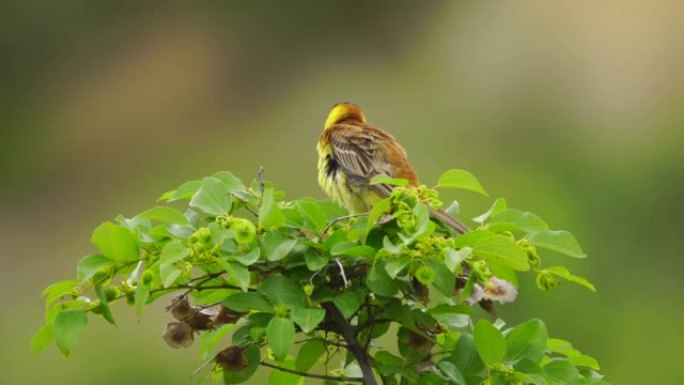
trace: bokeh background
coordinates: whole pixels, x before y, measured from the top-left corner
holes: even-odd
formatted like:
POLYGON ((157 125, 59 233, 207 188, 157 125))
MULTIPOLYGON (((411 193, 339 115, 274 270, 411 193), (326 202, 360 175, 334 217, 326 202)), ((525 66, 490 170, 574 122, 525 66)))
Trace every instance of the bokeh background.
MULTIPOLYGON (((553 336, 570 340, 585 353, 598 357, 608 380, 615 384, 684 384, 681 360, 684 314, 681 303, 684 176, 684 3, 662 0, 552 2, 544 1, 499 2, 413 1, 180 2, 90 1, 29 2, 5 0, 0 13, 0 295, 3 307, 0 317, 2 383, 65 384, 187 384, 198 361, 195 348, 172 352, 159 337, 167 318, 161 304, 149 310, 140 323, 126 307, 117 305, 118 329, 93 318, 72 358, 66 360, 53 347, 38 357, 29 354, 29 339, 42 323, 43 305, 39 292, 51 282, 72 277, 79 257, 94 251, 88 240, 94 226, 119 214, 132 215, 153 204, 159 195, 182 182, 227 169, 249 181, 263 164, 267 177, 294 196, 323 196, 316 185, 314 144, 330 105, 348 100, 363 106, 371 123, 391 130, 405 146, 424 181, 432 184, 443 170, 458 167, 473 171, 494 197, 506 196, 510 206, 536 212, 554 227, 572 230, 591 257, 585 261, 554 259, 595 282, 598 294, 566 283, 549 295, 534 290, 528 281, 522 282, 520 302, 501 310, 510 323, 537 317, 545 320, 553 336)), ((466 218, 485 210, 491 201, 466 193, 458 194, 466 218)))

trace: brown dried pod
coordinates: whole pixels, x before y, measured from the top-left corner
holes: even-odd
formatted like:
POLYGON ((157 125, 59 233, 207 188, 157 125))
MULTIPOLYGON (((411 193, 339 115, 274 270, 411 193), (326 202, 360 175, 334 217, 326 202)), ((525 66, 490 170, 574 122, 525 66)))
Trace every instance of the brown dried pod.
POLYGON ((427 305, 429 302, 429 288, 416 279, 412 277, 411 282, 414 293, 417 299, 423 304, 427 305))
POLYGON ((224 306, 221 306, 219 311, 214 320, 214 325, 217 326, 225 324, 231 324, 235 323, 243 317, 246 313, 237 312, 230 309, 224 306))
POLYGON ((215 360, 217 364, 221 366, 224 370, 231 371, 239 371, 244 369, 248 366, 248 362, 244 354, 245 348, 237 345, 233 345, 223 350, 216 355, 215 360))
POLYGON ((182 294, 179 294, 173 297, 171 304, 165 309, 170 312, 174 318, 180 321, 184 321, 191 316, 193 310, 190 305, 186 295, 182 294))
POLYGON ((188 347, 192 344, 194 339, 193 334, 193 329, 187 322, 181 321, 176 322, 171 322, 167 324, 163 336, 164 339, 169 346, 176 349, 188 347))
POLYGON ((214 325, 210 315, 203 312, 198 308, 192 307, 190 314, 185 320, 194 330, 207 330, 212 329, 214 325))
POLYGON ((410 330, 408 338, 408 344, 418 353, 423 356, 427 356, 435 345, 434 341, 419 334, 410 330))

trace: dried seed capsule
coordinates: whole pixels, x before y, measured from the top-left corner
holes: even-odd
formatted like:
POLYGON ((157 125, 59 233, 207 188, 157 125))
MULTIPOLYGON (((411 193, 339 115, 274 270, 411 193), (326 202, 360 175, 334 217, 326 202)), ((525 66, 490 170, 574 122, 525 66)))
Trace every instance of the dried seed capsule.
POLYGON ((244 369, 248 366, 248 362, 244 354, 245 348, 237 345, 233 345, 223 350, 216 355, 215 360, 217 364, 221 366, 224 370, 231 371, 239 371, 244 369))
POLYGON ((175 319, 180 321, 184 321, 188 319, 192 316, 193 310, 188 302, 187 295, 179 294, 173 297, 171 304, 167 308, 175 319))
POLYGON ((194 339, 193 334, 193 329, 188 323, 183 321, 173 322, 167 324, 164 332, 163 337, 166 342, 170 347, 178 349, 187 347, 191 345, 194 339))

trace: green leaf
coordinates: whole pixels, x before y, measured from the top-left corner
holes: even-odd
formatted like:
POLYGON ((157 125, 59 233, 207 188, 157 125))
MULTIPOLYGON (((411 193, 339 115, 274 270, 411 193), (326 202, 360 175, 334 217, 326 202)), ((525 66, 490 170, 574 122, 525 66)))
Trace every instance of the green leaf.
POLYGON ((302 216, 308 223, 311 229, 312 229, 318 233, 322 232, 326 227, 328 222, 324 213, 317 203, 311 200, 307 200, 301 199, 296 202, 295 205, 298 211, 302 216))
POLYGON ((392 375, 400 371, 400 370, 404 364, 404 359, 400 357, 394 355, 388 352, 383 350, 384 351, 378 351, 373 358, 373 360, 377 367, 378 372, 382 375, 392 375))
POLYGON ((396 294, 398 290, 398 286, 395 280, 392 279, 388 274, 385 267, 385 263, 381 261, 375 264, 371 269, 366 278, 366 283, 369 289, 375 294, 381 296, 390 297, 396 294))
POLYGON ((359 245, 354 242, 340 242, 334 245, 330 251, 331 255, 336 256, 346 255, 349 256, 355 256, 368 258, 372 258, 375 254, 375 249, 369 246, 365 245, 359 245))
POLYGON ((291 313, 291 317, 293 321, 299 325, 303 332, 308 334, 316 328, 325 317, 325 310, 318 308, 314 309, 308 308, 294 308, 291 313))
POLYGON ((258 347, 254 345, 250 345, 243 354, 248 364, 247 367, 240 371, 235 371, 223 370, 223 380, 225 385, 229 385, 242 383, 248 380, 255 372, 259 366, 261 358, 260 357, 260 351, 258 347))
POLYGON ((369 213, 367 224, 367 228, 371 228, 372 226, 376 224, 377 220, 381 218, 382 216, 390 211, 392 203, 390 198, 386 198, 374 203, 369 213))
POLYGON ((298 353, 295 364, 295 369, 302 372, 308 372, 323 355, 326 351, 325 345, 321 341, 317 340, 310 340, 303 344, 298 353))
POLYGON ((496 231, 507 230, 512 231, 521 230, 527 232, 531 232, 543 230, 547 230, 548 226, 544 221, 533 213, 512 209, 506 209, 494 215, 493 216, 490 222, 492 231, 496 231))
POLYGON ((527 257, 523 249, 510 239, 504 236, 499 235, 485 238, 476 242, 473 246, 473 254, 478 258, 487 260, 504 266, 517 271, 524 271, 529 270, 529 266, 527 257))
POLYGON ((458 250, 452 249, 448 247, 444 250, 444 259, 445 265, 453 274, 460 270, 462 262, 468 258, 469 258, 472 253, 472 248, 468 247, 464 247, 458 250))
POLYGON ((250 284, 250 274, 248 269, 243 265, 237 262, 230 262, 219 258, 215 261, 228 273, 228 281, 229 283, 237 285, 243 292, 247 292, 250 284))
POLYGON ((548 335, 546 327, 541 320, 535 319, 519 325, 510 330, 506 336, 507 349, 506 360, 512 361, 516 361, 526 357, 537 363, 541 360, 544 355, 548 335))
POLYGON ((104 255, 118 262, 128 262, 138 259, 139 251, 138 241, 135 235, 128 229, 120 225, 109 222, 105 222, 95 229, 92 235, 91 242, 102 251, 104 255))
POLYGON ((297 239, 290 238, 275 232, 267 232, 263 237, 263 244, 265 253, 268 260, 273 262, 278 261, 288 256, 297 243, 297 239))
POLYGON ((432 268, 435 273, 435 279, 432 285, 443 294, 448 297, 452 297, 454 295, 455 287, 455 277, 453 273, 442 263, 432 259, 427 260, 427 264, 432 268))
POLYGON ((142 317, 143 310, 145 306, 150 295, 150 289, 139 283, 135 290, 134 297, 134 304, 135 306, 137 319, 140 320, 142 317))
POLYGON ((396 186, 404 186, 408 185, 408 180, 403 178, 393 178, 385 174, 378 174, 371 179, 370 183, 371 185, 384 184, 396 186))
POLYGON ((279 207, 274 197, 274 192, 272 188, 268 188, 264 191, 262 203, 259 209, 258 215, 259 219, 258 224, 260 228, 275 228, 283 225, 285 218, 279 207))
POLYGON ((39 353, 45 350, 52 343, 53 339, 52 326, 47 324, 41 327, 34 335, 31 340, 30 348, 32 353, 35 354, 39 353))
POLYGON ((481 224, 487 221, 490 217, 495 215, 507 208, 507 201, 503 198, 498 198, 488 210, 484 213, 476 217, 472 218, 474 222, 481 224))
POLYGON ((449 326, 453 328, 462 328, 468 326, 472 312, 470 307, 463 305, 455 305, 442 304, 428 310, 429 314, 437 321, 441 324, 449 326))
POLYGON ((165 288, 171 286, 181 274, 180 270, 176 265, 176 263, 184 259, 190 255, 190 249, 179 241, 175 240, 166 244, 162 250, 160 256, 159 264, 160 276, 162 283, 165 288))
POLYGON ((474 175, 465 170, 455 169, 447 171, 441 175, 438 181, 437 187, 442 188, 464 189, 479 193, 485 196, 489 196, 487 193, 474 175))
POLYGON ((200 180, 193 180, 184 183, 175 190, 172 190, 165 193, 158 199, 161 201, 169 201, 169 202, 181 199, 190 199, 197 191, 200 187, 202 183, 200 180))
POLYGON ((311 271, 319 271, 328 264, 329 260, 328 255, 324 254, 317 250, 309 249, 304 252, 305 261, 307 268, 311 271))
POLYGON ((462 334, 458 340, 449 359, 453 363, 457 366, 464 375, 468 376, 480 374, 480 373, 484 367, 484 365, 476 349, 473 336, 469 334, 462 334))
POLYGON ((116 324, 107 299, 104 290, 101 285, 97 284, 95 287, 95 292, 100 302, 99 307, 103 318, 112 324, 116 326, 116 324))
POLYGON ((305 293, 301 287, 287 277, 280 275, 272 275, 262 282, 258 290, 276 305, 282 304, 290 308, 301 308, 305 307, 307 302, 305 293))
POLYGON ((506 353, 506 342, 500 330, 493 325, 487 319, 481 319, 475 326, 473 331, 475 347, 483 362, 489 366, 499 363, 502 361, 506 353))
POLYGON ((219 171, 211 176, 220 180, 227 187, 229 192, 233 192, 237 191, 246 190, 245 184, 237 177, 233 173, 226 171, 219 171))
POLYGON ((399 258, 388 260, 385 264, 385 268, 390 278, 395 279, 398 274, 407 267, 411 261, 410 257, 406 256, 406 257, 399 258))
POLYGON ((544 270, 550 273, 565 279, 572 282, 576 283, 589 289, 590 290, 595 292, 596 290, 595 286, 590 282, 584 278, 571 274, 567 268, 562 266, 555 266, 544 269, 544 270))
POLYGON ((93 277, 97 273, 115 264, 114 260, 108 257, 97 254, 84 256, 80 261, 77 267, 77 279, 79 283, 82 283, 93 277))
POLYGON ((579 370, 566 360, 557 358, 555 359, 551 359, 543 368, 546 377, 550 384, 557 385, 586 385, 586 379, 580 374, 579 370))
POLYGON ((282 361, 286 358, 294 343, 295 329, 292 320, 280 317, 275 317, 268 323, 266 335, 268 343, 272 350, 274 356, 277 361, 282 361))
POLYGON ((188 224, 187 218, 179 211, 173 208, 165 206, 157 206, 152 208, 151 208, 136 216, 136 218, 144 219, 155 222, 169 223, 182 224, 188 224))
POLYGON ((273 310, 273 305, 265 298, 261 294, 254 292, 238 292, 228 297, 223 301, 223 305, 234 311, 241 312, 257 311, 272 312, 273 310))
POLYGON ((71 293, 73 289, 77 286, 77 282, 73 280, 65 280, 54 283, 50 285, 45 289, 43 291, 41 295, 42 296, 46 297, 46 307, 48 307, 56 300, 67 294, 71 293))
POLYGON ((199 189, 193 196, 189 205, 192 207, 197 208, 208 214, 217 216, 229 213, 232 205, 232 203, 227 186, 219 179, 212 177, 207 177, 202 180, 202 183, 199 189))
POLYGON ((404 246, 402 243, 395 245, 389 239, 386 234, 383 238, 383 249, 385 250, 392 255, 397 255, 403 250, 404 246))
POLYGON ((201 360, 205 360, 214 349, 219 342, 229 333, 235 328, 236 324, 224 324, 215 329, 204 331, 200 334, 199 349, 199 355, 201 360))
POLYGON ((594 370, 601 370, 597 360, 591 356, 580 354, 581 355, 571 356, 566 359, 575 366, 581 366, 590 368, 594 370))
MULTIPOLYGON (((304 385, 304 377, 298 375, 293 373, 275 369, 272 370, 268 380, 268 385, 304 385)), ((283 361, 280 365, 281 367, 293 370, 295 366, 295 359, 289 356, 283 360, 283 361)))
POLYGON ((530 244, 537 247, 555 251, 568 256, 576 258, 586 258, 586 254, 582 250, 580 246, 572 234, 566 231, 560 230, 562 231, 545 230, 531 234, 527 239, 530 244))
POLYGON ((87 323, 87 316, 85 310, 81 309, 66 309, 60 311, 56 314, 52 328, 52 330, 57 346, 64 356, 68 357, 80 338, 87 323))
POLYGON ((547 385, 547 384, 543 370, 539 364, 533 361, 528 358, 523 358, 514 364, 514 368, 519 376, 521 374, 523 375, 522 379, 529 383, 533 385, 547 385))
POLYGON ((363 302, 363 294, 358 291, 346 291, 333 298, 332 303, 338 308, 345 318, 349 318, 356 312, 363 302))
POLYGON ((261 250, 259 247, 255 247, 248 252, 244 254, 238 255, 235 256, 235 259, 242 264, 246 266, 250 266, 258 261, 261 255, 261 250))
POLYGON ((459 385, 468 385, 463 375, 456 365, 451 362, 447 360, 443 360, 438 362, 436 366, 452 383, 459 385))

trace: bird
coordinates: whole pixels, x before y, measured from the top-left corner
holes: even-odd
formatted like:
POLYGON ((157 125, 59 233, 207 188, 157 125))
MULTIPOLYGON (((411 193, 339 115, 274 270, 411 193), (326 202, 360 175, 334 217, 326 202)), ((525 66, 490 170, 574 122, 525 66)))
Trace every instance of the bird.
MULTIPOLYGON (((371 184, 371 180, 378 175, 385 174, 392 178, 400 178, 408 181, 408 186, 418 187, 420 183, 418 176, 408 161, 407 153, 390 132, 368 124, 364 114, 359 106, 348 102, 334 104, 329 113, 317 143, 318 161, 318 183, 331 199, 347 209, 352 215, 367 213, 375 203, 390 195, 394 186, 386 184, 371 184)), ((442 210, 429 208, 431 217, 462 234, 468 231, 468 227, 442 210)))

